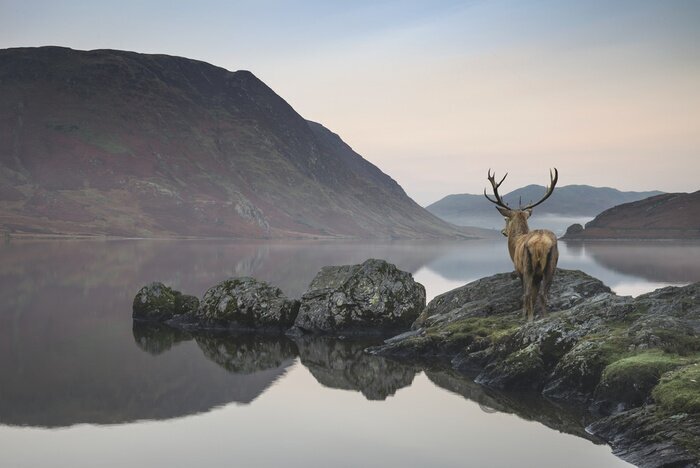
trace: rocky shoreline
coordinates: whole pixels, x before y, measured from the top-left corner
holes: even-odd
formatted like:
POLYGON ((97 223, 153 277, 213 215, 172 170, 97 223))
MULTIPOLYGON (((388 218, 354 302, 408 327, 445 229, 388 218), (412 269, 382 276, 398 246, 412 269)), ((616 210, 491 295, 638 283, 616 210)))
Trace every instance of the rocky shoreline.
POLYGON ((684 287, 667 287, 635 298, 617 296, 598 280, 578 271, 558 270, 550 293, 550 314, 526 324, 520 315, 520 284, 515 274, 500 274, 479 280, 436 297, 426 308, 414 325, 413 330, 388 340, 382 345, 368 349, 370 353, 407 362, 438 362, 459 372, 473 375, 476 383, 499 390, 535 392, 547 399, 583 409, 589 417, 581 427, 610 443, 616 455, 641 467, 697 466, 700 456, 700 282, 684 287))
MULTIPOLYGON (((156 283, 143 288, 134 300, 134 320, 190 333, 271 332, 291 336, 308 366, 320 382, 328 381, 325 372, 335 360, 328 353, 352 354, 352 360, 369 368, 372 357, 395 361, 410 370, 397 373, 395 381, 383 382, 381 366, 366 376, 367 382, 381 382, 381 388, 393 389, 410 384, 414 372, 423 369, 431 380, 499 411, 514 412, 549 426, 584 437, 598 437, 609 443, 617 456, 642 467, 693 467, 700 459, 700 282, 684 287, 667 287, 635 298, 618 296, 600 281, 580 271, 558 270, 550 292, 548 314, 528 324, 521 316, 521 286, 515 273, 496 274, 440 295, 425 306, 425 290, 410 275, 381 260, 369 260, 360 265, 323 268, 300 301, 287 299, 278 289, 250 278, 228 280, 210 289, 201 301, 156 283), (358 348, 332 338, 391 334, 402 332, 357 355, 358 348)), ((367 383, 367 395, 376 393, 371 384, 367 383)))

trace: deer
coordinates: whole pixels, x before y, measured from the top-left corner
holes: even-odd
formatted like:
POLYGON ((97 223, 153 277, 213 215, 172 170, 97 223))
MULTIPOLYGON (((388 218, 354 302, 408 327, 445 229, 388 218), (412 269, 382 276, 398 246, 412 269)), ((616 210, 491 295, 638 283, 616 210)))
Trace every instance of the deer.
POLYGON ((529 322, 533 321, 538 298, 542 301, 542 316, 546 316, 547 298, 558 261, 557 237, 552 231, 540 229, 530 231, 527 220, 532 214, 532 210, 550 197, 553 192, 558 180, 558 171, 554 167, 554 174, 550 168, 550 183, 544 195, 538 202, 529 204, 525 206, 519 205, 518 209, 514 209, 507 205, 497 191, 509 173, 504 175, 500 182, 496 182, 496 173, 492 175, 490 168, 487 177, 491 185, 495 199, 491 198, 484 189, 484 196, 491 202, 495 204, 496 208, 505 219, 505 227, 501 232, 508 240, 508 248, 510 256, 523 288, 523 315, 529 322))

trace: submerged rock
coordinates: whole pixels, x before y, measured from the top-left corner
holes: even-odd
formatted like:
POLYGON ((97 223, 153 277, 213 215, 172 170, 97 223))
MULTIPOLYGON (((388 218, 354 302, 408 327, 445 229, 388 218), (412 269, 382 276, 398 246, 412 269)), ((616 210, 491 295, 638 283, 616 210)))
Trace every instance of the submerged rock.
POLYGON ((325 267, 318 273, 301 299, 301 305, 294 327, 305 332, 333 334, 382 334, 387 332, 408 329, 425 305, 425 288, 415 281, 410 273, 402 271, 383 260, 370 259, 359 265, 333 266, 325 267))
POLYGON ((153 282, 141 288, 136 295, 133 301, 132 312, 132 317, 136 320, 140 321, 161 322, 171 319, 176 316, 192 313, 198 309, 199 301, 196 297, 183 294, 159 282, 153 282))
POLYGON ((279 288, 272 286, 265 282, 249 277, 240 277, 226 280, 209 289, 203 297, 199 307, 193 317, 202 328, 221 328, 241 330, 271 330, 282 331, 287 329, 293 325, 299 309, 299 301, 288 299, 279 288))

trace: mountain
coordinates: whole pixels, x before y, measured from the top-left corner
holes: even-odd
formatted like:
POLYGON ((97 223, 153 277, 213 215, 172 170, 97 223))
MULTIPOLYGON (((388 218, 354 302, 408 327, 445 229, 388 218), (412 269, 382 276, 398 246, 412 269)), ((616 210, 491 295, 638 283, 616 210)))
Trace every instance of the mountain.
POLYGON ((688 194, 682 193, 664 194, 617 206, 605 211, 586 224, 585 229, 571 227, 563 238, 568 239, 700 239, 700 191, 688 194))
POLYGON ((427 238, 468 236, 470 232, 444 223, 415 203, 394 180, 356 153, 335 134, 319 124, 305 120, 292 107, 249 71, 231 72, 209 64, 185 58, 109 50, 81 51, 55 47, 0 49, 0 142, 0 229, 16 233, 104 235, 126 236, 289 237, 427 238))
MULTIPOLYGON (((658 191, 638 192, 623 192, 609 187, 594 187, 586 185, 569 185, 561 187, 557 187, 551 197, 544 203, 535 209, 535 215, 542 215, 568 218, 591 218, 605 210, 617 205, 642 199, 663 193, 658 191)), ((488 227, 499 227, 502 223, 502 217, 482 195, 462 194, 446 195, 446 197, 426 207, 427 210, 444 220, 459 225, 470 225, 488 227)), ((545 187, 538 185, 528 185, 506 194, 503 198, 509 205, 517 207, 521 200, 524 205, 531 201, 538 201, 546 191, 545 187)))

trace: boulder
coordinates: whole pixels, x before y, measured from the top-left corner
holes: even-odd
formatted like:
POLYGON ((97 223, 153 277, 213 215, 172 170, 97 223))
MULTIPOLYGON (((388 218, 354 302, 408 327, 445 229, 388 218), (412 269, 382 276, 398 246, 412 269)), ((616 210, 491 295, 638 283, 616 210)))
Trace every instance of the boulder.
POLYGON ((284 331, 293 325, 299 309, 299 301, 288 299, 279 288, 272 286, 265 282, 249 277, 240 277, 226 280, 210 288, 204 295, 198 309, 193 318, 198 328, 213 329, 224 329, 246 331, 284 331))
POLYGON ((382 260, 370 259, 361 264, 324 267, 314 278, 306 292, 302 297, 299 313, 294 324, 297 330, 304 332, 346 335, 378 334, 408 329, 425 306, 425 288, 414 280, 411 274, 400 270, 394 265, 382 260))
POLYGON ((199 301, 196 297, 183 294, 159 282, 153 282, 141 288, 136 295, 133 301, 132 310, 132 316, 136 321, 155 322, 163 322, 178 316, 192 313, 198 309, 199 301))

